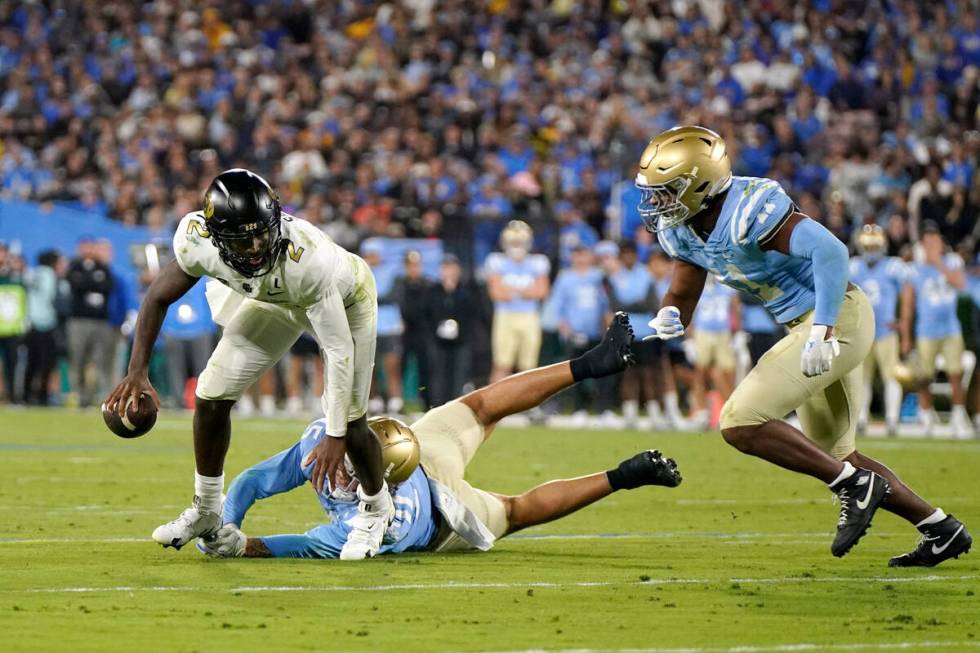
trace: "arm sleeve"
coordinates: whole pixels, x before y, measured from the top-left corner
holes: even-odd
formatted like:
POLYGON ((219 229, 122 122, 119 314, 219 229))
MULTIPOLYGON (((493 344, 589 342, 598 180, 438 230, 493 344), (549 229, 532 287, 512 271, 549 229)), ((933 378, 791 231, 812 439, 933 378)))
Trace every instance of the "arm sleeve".
POLYGON ((223 523, 233 523, 241 526, 247 512, 256 501, 278 494, 284 493, 302 485, 306 480, 301 468, 302 456, 301 445, 298 443, 292 447, 246 470, 235 478, 225 498, 223 510, 223 523))
POLYGON ((334 522, 316 527, 304 534, 289 534, 266 536, 259 538, 266 545, 273 557, 280 558, 329 559, 339 558, 339 553, 346 539, 347 532, 340 524, 334 522))
POLYGON ((834 326, 847 288, 848 278, 848 252, 846 246, 821 225, 811 219, 807 218, 796 224, 790 238, 790 254, 812 262, 815 299, 814 324, 834 326))
POLYGON ((261 540, 274 558, 300 558, 313 559, 327 557, 320 554, 317 541, 305 534, 289 534, 285 535, 264 536, 256 539, 261 540))
POLYGON ((354 344, 342 299, 336 289, 330 288, 323 299, 307 309, 306 313, 314 333, 323 352, 325 381, 322 401, 327 423, 327 435, 335 437, 342 437, 346 435, 350 402, 352 397, 354 344))

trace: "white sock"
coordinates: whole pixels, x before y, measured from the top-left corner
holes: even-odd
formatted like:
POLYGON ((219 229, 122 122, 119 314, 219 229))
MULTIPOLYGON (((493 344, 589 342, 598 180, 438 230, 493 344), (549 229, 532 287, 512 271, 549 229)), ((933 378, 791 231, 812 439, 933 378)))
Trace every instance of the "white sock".
POLYGON ((892 379, 885 382, 885 405, 886 423, 891 424, 898 424, 903 396, 903 391, 901 386, 896 380, 892 379))
POLYGON ((667 416, 672 419, 680 419, 681 417, 679 406, 677 393, 672 391, 664 394, 664 408, 667 416))
POLYGON ((357 489, 358 498, 363 504, 367 504, 365 508, 367 512, 373 512, 377 510, 377 503, 384 498, 384 496, 388 494, 388 487, 386 482, 383 482, 380 490, 375 495, 369 495, 363 490, 363 486, 359 485, 357 489))
POLYGON ((663 414, 660 405, 656 400, 650 400, 646 402, 645 407, 647 415, 652 419, 657 420, 663 420, 663 414))
POLYGON ((828 484, 829 488, 833 489, 835 485, 851 476, 856 472, 856 468, 848 462, 844 460, 843 464, 843 468, 837 477, 832 482, 828 484))
POLYGON ((217 513, 221 513, 221 496, 223 491, 224 481, 224 474, 214 477, 204 476, 195 472, 195 495, 198 500, 200 509, 211 512, 217 513))
POLYGON ((275 398, 271 395, 262 395, 259 399, 259 412, 264 416, 270 416, 275 414, 276 408, 275 398))
POLYGON ((622 402, 623 417, 629 422, 633 422, 638 418, 639 410, 639 405, 637 400, 626 400, 622 402))
POLYGON ((916 524, 916 528, 920 528, 924 526, 938 523, 944 520, 947 516, 945 512, 941 508, 937 508, 932 514, 916 524))

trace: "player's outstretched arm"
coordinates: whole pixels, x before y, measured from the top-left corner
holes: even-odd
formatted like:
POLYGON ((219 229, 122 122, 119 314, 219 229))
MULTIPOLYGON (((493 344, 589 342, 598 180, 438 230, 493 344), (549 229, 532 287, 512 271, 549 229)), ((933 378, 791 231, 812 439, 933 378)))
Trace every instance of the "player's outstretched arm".
POLYGON ((120 415, 124 413, 128 400, 136 402, 141 394, 148 394, 159 409, 160 399, 148 379, 149 360, 155 343, 169 306, 189 291, 197 282, 199 278, 188 275, 175 260, 164 267, 150 285, 140 307, 133 338, 133 346, 127 375, 112 391, 105 400, 105 406, 110 410, 116 410, 120 415))
POLYGON ((489 433, 497 422, 505 417, 537 407, 549 397, 579 381, 589 378, 599 378, 621 372, 634 361, 631 345, 633 337, 627 314, 620 312, 615 315, 600 344, 576 359, 530 370, 510 376, 464 396, 461 401, 471 409, 489 433))

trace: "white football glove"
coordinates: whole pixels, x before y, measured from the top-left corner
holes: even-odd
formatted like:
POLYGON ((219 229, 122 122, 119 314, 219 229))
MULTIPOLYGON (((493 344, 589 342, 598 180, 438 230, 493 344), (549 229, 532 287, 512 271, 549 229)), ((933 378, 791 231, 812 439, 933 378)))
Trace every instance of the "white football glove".
POLYGON ((223 526, 212 536, 208 538, 200 538, 201 550, 209 556, 223 558, 240 557, 244 556, 246 546, 247 536, 234 524, 229 523, 223 526))
POLYGON ((838 341, 835 337, 826 338, 828 326, 815 324, 811 328, 810 334, 802 349, 801 362, 801 370, 805 376, 810 377, 817 376, 830 370, 834 359, 840 352, 840 347, 838 341))
POLYGON ((652 328, 654 332, 653 334, 644 338, 644 340, 656 339, 667 340, 682 336, 684 335, 684 328, 680 318, 680 313, 679 309, 673 306, 665 306, 660 309, 654 319, 649 322, 648 326, 652 328))

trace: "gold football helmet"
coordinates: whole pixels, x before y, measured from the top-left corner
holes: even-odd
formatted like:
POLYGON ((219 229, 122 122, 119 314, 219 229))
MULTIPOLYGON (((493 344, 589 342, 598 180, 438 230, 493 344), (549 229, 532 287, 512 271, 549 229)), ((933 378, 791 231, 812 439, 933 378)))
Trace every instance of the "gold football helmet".
POLYGON ((379 440, 382 450, 382 457, 387 483, 392 486, 407 480, 419 465, 420 457, 420 447, 416 437, 409 426, 395 418, 383 416, 377 416, 368 419, 368 426, 379 440))
POLYGON ((862 254, 879 255, 884 253, 887 248, 888 241, 885 233, 881 226, 874 224, 865 224, 857 238, 858 251, 862 254))
POLYGON ((729 188, 731 181, 731 165, 725 142, 718 133, 699 126, 681 126, 664 131, 649 142, 641 157, 635 183, 642 195, 638 210, 648 230, 653 233, 682 225, 703 210, 712 198, 729 188))
POLYGON ((511 220, 506 226, 501 233, 500 240, 500 246, 506 252, 510 250, 519 249, 523 250, 525 253, 530 251, 533 240, 533 232, 530 226, 525 222, 521 220, 511 220))

